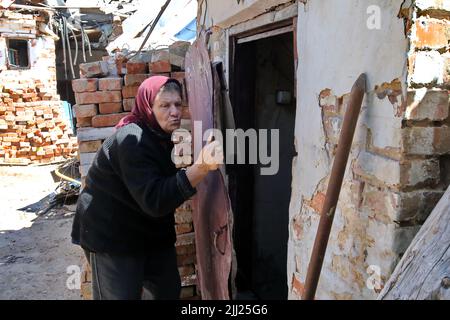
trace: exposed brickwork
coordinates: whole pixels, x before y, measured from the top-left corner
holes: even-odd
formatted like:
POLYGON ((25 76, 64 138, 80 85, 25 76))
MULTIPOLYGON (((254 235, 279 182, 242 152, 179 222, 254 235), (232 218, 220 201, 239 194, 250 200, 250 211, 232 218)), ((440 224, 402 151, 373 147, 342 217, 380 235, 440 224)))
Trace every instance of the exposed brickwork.
MULTIPOLYGON (((43 17, 38 15, 26 14, 5 10, 0 11, 0 73, 1 77, 0 86, 0 164, 23 165, 34 163, 50 163, 72 157, 77 153, 77 142, 73 135, 72 130, 64 116, 62 104, 56 90, 55 44, 52 38, 42 34, 38 31, 38 27, 42 22, 43 17), (7 43, 12 34, 16 38, 28 41, 29 45, 28 67, 17 68, 8 61, 3 53, 7 53, 7 43)), ((86 85, 86 89, 92 90, 92 84, 86 85)))
MULTIPOLYGON (((342 188, 317 294, 319 298, 343 299, 376 298, 379 289, 369 290, 366 281, 370 275, 369 266, 380 267, 381 286, 388 279, 400 258, 450 183, 449 164, 450 143, 449 94, 450 85, 449 52, 450 36, 449 29, 450 7, 443 1, 417 0, 411 11, 406 31, 410 43, 409 52, 404 52, 408 57, 408 72, 401 77, 385 79, 383 83, 373 84, 367 92, 349 160, 349 164, 342 188)), ((318 214, 323 203, 328 183, 329 173, 328 169, 319 172, 324 172, 314 189, 303 195, 305 182, 299 182, 302 176, 293 182, 293 195, 300 194, 291 205, 295 207, 291 221, 290 254, 288 263, 290 294, 292 298, 301 298, 310 251, 320 218, 318 214)), ((349 93, 338 96, 334 94, 332 88, 324 88, 317 93, 324 144, 308 149, 308 143, 298 141, 300 150, 320 154, 319 148, 324 150, 330 162, 324 167, 330 169, 342 127, 343 117, 349 101, 349 93)), ((321 165, 318 159, 313 165, 302 163, 299 168, 314 170, 321 165)), ((301 110, 306 118, 312 116, 311 110, 301 110)), ((296 162, 309 161, 309 157, 299 157, 296 162)))

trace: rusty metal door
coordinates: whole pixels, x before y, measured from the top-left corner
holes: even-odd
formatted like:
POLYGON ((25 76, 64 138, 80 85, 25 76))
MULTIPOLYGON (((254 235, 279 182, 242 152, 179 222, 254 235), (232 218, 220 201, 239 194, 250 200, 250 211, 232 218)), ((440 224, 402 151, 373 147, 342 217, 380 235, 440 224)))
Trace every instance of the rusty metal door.
MULTIPOLYGON (((229 283, 232 261, 232 218, 230 202, 222 171, 217 170, 208 174, 204 181, 197 186, 197 193, 193 199, 193 215, 195 234, 198 269, 198 285, 201 291, 202 299, 207 300, 230 300, 229 283)), ((201 34, 187 52, 185 70, 191 117, 191 121, 202 121, 202 132, 193 132, 194 135, 199 134, 203 135, 204 131, 214 127, 215 102, 218 101, 217 96, 221 91, 218 83, 214 79, 206 43, 205 35, 201 34)))

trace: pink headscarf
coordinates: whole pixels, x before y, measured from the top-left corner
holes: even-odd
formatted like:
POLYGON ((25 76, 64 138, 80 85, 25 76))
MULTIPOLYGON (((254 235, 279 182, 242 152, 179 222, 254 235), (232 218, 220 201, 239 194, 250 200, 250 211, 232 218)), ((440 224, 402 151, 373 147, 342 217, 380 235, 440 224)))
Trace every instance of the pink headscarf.
POLYGON ((163 132, 156 119, 152 111, 153 104, 157 94, 164 85, 168 82, 178 82, 177 80, 169 78, 165 76, 152 76, 144 81, 139 87, 135 102, 135 105, 132 110, 130 115, 124 117, 116 126, 116 130, 131 123, 146 123, 153 129, 160 132, 163 132))

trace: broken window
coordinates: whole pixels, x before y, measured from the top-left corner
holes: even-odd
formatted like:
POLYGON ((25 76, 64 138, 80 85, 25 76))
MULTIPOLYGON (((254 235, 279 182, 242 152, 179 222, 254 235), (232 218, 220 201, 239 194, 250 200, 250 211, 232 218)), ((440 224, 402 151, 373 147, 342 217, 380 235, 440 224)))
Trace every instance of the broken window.
POLYGON ((29 41, 22 39, 10 39, 7 41, 8 57, 8 64, 10 69, 21 68, 29 68, 29 41))

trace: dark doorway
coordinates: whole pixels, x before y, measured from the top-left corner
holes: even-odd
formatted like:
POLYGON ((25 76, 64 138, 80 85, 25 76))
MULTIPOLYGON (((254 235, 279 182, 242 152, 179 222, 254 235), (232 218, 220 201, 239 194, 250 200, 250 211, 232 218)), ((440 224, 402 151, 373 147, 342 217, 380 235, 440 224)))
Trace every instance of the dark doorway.
MULTIPOLYGON (((246 129, 279 129, 279 169, 277 174, 262 176, 260 170, 261 165, 255 164, 235 165, 229 169, 229 187, 235 221, 233 234, 238 266, 236 285, 241 298, 271 299, 280 300, 287 299, 288 290, 287 281, 287 252, 289 209, 292 174, 292 161, 294 154, 294 132, 296 108, 295 93, 294 38, 292 30, 287 32, 267 32, 247 37, 248 41, 239 41, 233 38, 234 48, 232 54, 232 72, 230 78, 230 94, 237 128, 246 129)), ((248 156, 248 144, 246 153, 248 156)))

